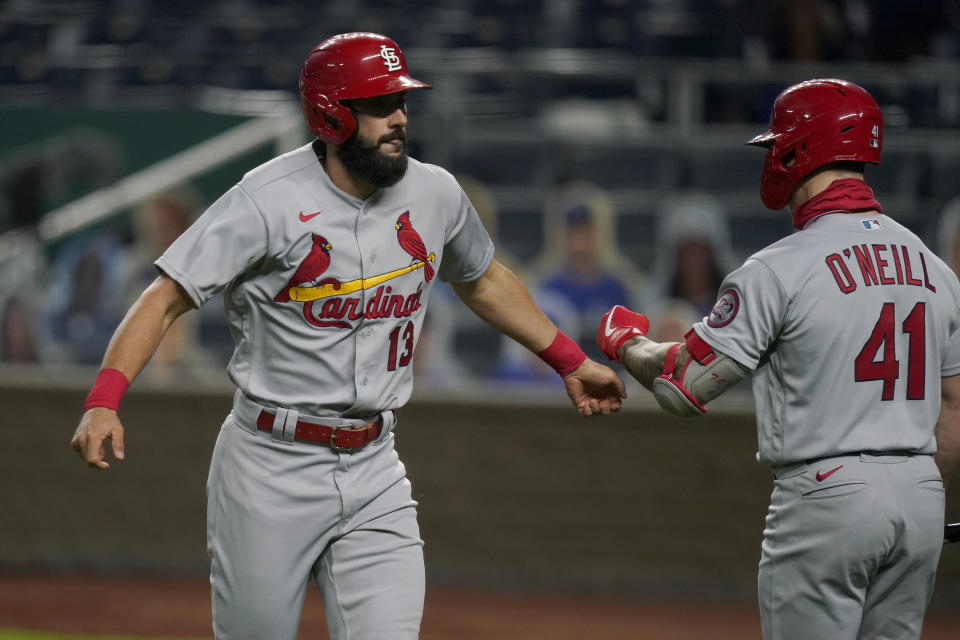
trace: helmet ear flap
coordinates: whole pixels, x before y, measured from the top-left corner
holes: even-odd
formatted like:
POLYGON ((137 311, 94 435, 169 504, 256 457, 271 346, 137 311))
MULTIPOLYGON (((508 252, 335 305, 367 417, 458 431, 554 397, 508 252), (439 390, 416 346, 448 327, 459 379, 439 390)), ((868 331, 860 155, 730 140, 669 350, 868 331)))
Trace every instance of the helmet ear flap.
POLYGON ((355 117, 350 109, 338 101, 318 92, 312 91, 307 91, 302 94, 302 106, 308 128, 317 138, 328 144, 339 145, 346 141, 357 130, 358 125, 355 117))

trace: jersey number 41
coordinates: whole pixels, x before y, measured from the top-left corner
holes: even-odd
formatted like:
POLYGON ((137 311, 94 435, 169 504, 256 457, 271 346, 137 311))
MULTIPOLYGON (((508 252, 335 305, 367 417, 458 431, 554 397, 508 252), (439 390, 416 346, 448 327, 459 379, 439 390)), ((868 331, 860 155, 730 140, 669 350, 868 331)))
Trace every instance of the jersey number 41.
MULTIPOLYGON (((857 356, 854 364, 855 378, 856 382, 883 380, 881 399, 885 401, 894 399, 895 384, 900 375, 900 363, 896 356, 895 340, 896 336, 896 315, 894 302, 884 303, 878 320, 870 336, 857 356)), ((899 328, 909 336, 907 360, 907 400, 923 400, 925 388, 925 302, 918 302, 906 317, 899 328)))

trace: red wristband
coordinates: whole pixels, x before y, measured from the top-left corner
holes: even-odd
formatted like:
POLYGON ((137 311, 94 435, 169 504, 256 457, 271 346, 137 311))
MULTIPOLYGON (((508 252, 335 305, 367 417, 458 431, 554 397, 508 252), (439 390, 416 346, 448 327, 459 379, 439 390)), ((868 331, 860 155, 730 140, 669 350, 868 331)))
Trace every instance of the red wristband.
POLYGON ((116 369, 103 369, 99 373, 91 390, 86 399, 84 411, 97 407, 105 407, 116 411, 123 395, 129 386, 129 382, 123 373, 116 369))
POLYGON ((576 343, 562 332, 558 330, 556 336, 548 347, 536 354, 560 375, 565 376, 575 370, 586 360, 587 356, 576 343))

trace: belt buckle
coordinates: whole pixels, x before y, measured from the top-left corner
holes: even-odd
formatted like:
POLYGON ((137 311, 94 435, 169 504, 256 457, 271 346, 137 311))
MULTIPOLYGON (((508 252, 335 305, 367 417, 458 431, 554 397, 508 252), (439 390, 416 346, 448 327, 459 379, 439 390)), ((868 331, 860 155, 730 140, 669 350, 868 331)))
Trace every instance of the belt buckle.
POLYGON ((337 445, 335 440, 338 431, 343 430, 359 432, 368 430, 370 425, 338 425, 336 426, 332 426, 333 431, 331 433, 329 445, 332 450, 338 453, 351 451, 358 447, 343 446, 337 445))
POLYGON ((343 447, 336 444, 336 436, 339 430, 341 430, 346 425, 339 425, 333 426, 328 445, 334 452, 340 453, 345 452, 351 449, 348 447, 343 447))

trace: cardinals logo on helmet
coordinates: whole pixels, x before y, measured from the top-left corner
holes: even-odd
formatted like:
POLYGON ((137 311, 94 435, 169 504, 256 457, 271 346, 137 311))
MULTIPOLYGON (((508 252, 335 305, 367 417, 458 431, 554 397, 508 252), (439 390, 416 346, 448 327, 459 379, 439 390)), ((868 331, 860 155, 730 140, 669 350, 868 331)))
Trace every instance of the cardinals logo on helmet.
POLYGON ((403 68, 399 57, 396 53, 395 49, 382 44, 380 48, 380 56, 384 59, 384 64, 390 72, 400 71, 403 68))

